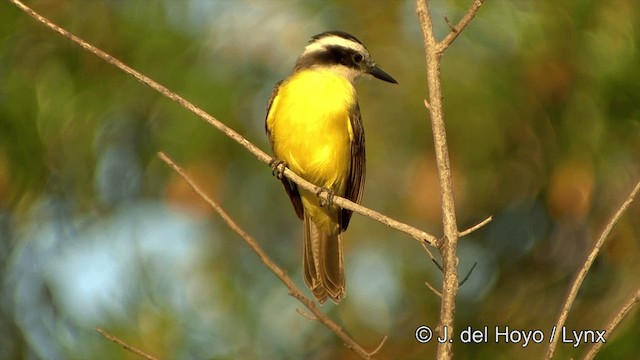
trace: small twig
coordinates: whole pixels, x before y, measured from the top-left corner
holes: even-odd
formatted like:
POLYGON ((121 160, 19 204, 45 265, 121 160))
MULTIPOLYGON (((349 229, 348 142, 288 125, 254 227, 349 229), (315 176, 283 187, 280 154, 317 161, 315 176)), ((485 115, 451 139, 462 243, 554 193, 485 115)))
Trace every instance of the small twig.
MULTIPOLYGON (((614 226, 633 201, 640 188, 640 180, 635 186, 629 195, 610 220, 601 234, 597 241, 574 280, 567 295, 563 306, 556 323, 556 329, 560 329, 564 326, 569 313, 584 279, 603 245, 614 226)), ((550 344, 547 350, 545 359, 549 360, 553 357, 559 337, 556 336, 550 344)))
POLYGON ((442 265, 435 259, 432 259, 433 262, 439 270, 443 273, 444 273, 444 269, 442 265))
POLYGON ((473 271, 476 267, 477 266, 477 262, 474 262, 473 266, 471 268, 464 278, 459 282, 459 286, 461 287, 469 278, 473 271))
POLYGON ((427 281, 425 281, 425 285, 435 294, 439 297, 442 298, 442 295, 440 291, 439 291, 432 285, 427 281))
POLYGON ((296 308, 296 312, 300 314, 302 316, 309 320, 313 321, 317 321, 317 318, 314 316, 310 314, 309 314, 303 310, 299 308, 296 308))
POLYGON ((484 226, 493 220, 492 216, 490 216, 481 222, 459 233, 459 237, 463 237, 468 235, 484 226))
POLYGON ((474 0, 473 4, 462 19, 456 25, 452 27, 445 15, 446 22, 452 30, 444 39, 437 44, 437 51, 440 55, 447 49, 470 22, 471 22, 482 5, 485 0, 474 0))
POLYGON ((383 346, 386 342, 388 338, 389 337, 385 335, 381 341, 376 348, 372 350, 369 354, 372 356, 378 353, 379 351, 383 346))
POLYGON ((427 99, 424 99, 424 104, 427 110, 430 110, 430 105, 427 99))
MULTIPOLYGON (((605 339, 609 340, 613 331, 616 329, 619 324, 640 301, 640 287, 624 304, 616 314, 610 322, 605 331, 605 339)), ((594 343, 582 359, 587 360, 593 359, 598 352, 605 343, 599 341, 594 343)))
MULTIPOLYGON (((424 249, 428 254, 432 260, 435 259, 431 250, 429 247, 426 242, 422 242, 421 244, 424 249)), ((443 242, 441 240, 437 240, 441 243, 443 242)))
POLYGON ((450 21, 446 14, 442 16, 443 17, 446 23, 452 32, 457 32, 456 28, 455 27, 450 21))
MULTIPOLYGON (((238 133, 184 98, 148 77, 130 67, 114 57, 62 28, 36 12, 18 0, 9 0, 23 11, 39 22, 107 62, 135 78, 193 113, 216 128, 248 150, 259 160, 266 164, 271 164, 274 159, 238 133)), ((439 246, 438 239, 434 236, 397 220, 338 196, 333 196, 333 203, 339 206, 370 218, 409 235, 420 242, 426 241, 435 248, 439 246)), ((317 193, 321 188, 316 186, 297 175, 285 167, 283 175, 301 187, 313 193, 317 193)), ((326 192, 319 197, 323 200, 328 201, 328 195, 326 192)))
POLYGON ((134 347, 121 340, 117 337, 109 333, 100 327, 96 327, 95 330, 107 339, 119 345, 126 350, 148 360, 156 360, 158 359, 146 353, 145 352, 134 347))
POLYGON ((345 332, 341 327, 323 313, 315 302, 306 297, 300 289, 295 284, 282 268, 272 261, 256 240, 237 224, 226 212, 220 205, 208 197, 179 166, 163 153, 159 151, 158 156, 189 184, 195 193, 199 196, 213 208, 228 226, 242 238, 258 256, 261 262, 283 282, 288 289, 290 294, 306 307, 315 316, 316 320, 323 324, 341 338, 347 347, 351 349, 358 355, 364 359, 370 359, 371 355, 345 332))

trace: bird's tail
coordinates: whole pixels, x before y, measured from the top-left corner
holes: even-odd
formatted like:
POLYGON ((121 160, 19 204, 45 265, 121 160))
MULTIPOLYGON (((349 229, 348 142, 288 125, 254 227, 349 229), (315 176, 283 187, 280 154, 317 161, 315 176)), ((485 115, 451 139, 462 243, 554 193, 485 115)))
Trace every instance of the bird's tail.
POLYGON ((335 234, 331 234, 318 228, 315 223, 311 220, 309 215, 305 211, 304 216, 304 236, 303 265, 304 279, 306 284, 311 290, 314 296, 321 304, 325 302, 328 296, 333 301, 337 303, 345 296, 345 281, 342 242, 342 236, 338 230, 335 234))

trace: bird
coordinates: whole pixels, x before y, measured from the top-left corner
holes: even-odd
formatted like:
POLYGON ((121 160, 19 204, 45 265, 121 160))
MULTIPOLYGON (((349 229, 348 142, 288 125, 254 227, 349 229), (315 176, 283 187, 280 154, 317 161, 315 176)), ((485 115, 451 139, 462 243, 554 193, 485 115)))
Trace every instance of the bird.
POLYGON ((329 299, 338 304, 346 293, 342 235, 349 225, 352 211, 340 208, 331 202, 332 196, 337 195, 357 203, 361 202, 365 180, 365 135, 358 100, 354 84, 359 78, 370 77, 397 84, 396 80, 380 68, 373 60, 364 44, 354 36, 344 31, 326 31, 312 37, 296 61, 291 75, 275 84, 268 102, 265 124, 266 131, 274 157, 271 165, 281 181, 298 217, 303 221, 303 247, 302 266, 305 283, 320 304, 329 299), (284 165, 301 177, 328 192, 329 201, 320 201, 319 194, 302 189, 282 175, 280 165, 284 165))

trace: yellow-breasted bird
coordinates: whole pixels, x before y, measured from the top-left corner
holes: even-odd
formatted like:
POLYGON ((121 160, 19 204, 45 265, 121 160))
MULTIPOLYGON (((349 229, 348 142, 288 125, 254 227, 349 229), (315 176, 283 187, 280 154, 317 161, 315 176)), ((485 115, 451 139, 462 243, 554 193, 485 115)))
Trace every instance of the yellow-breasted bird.
MULTIPOLYGON (((362 196, 365 174, 365 144, 364 131, 354 82, 364 76, 372 76, 390 83, 398 83, 375 64, 364 45, 354 36, 342 31, 329 31, 314 36, 297 60, 291 76, 276 84, 269 100, 266 121, 266 130, 275 157, 286 164, 290 169, 308 181, 333 193, 359 203, 362 196)), ((304 223, 303 269, 305 282, 320 303, 324 303, 328 297, 337 303, 345 296, 345 282, 342 240, 342 233, 347 229, 352 211, 339 208, 331 203, 321 204, 316 194, 300 189, 286 178, 280 177, 285 189, 290 198, 297 215, 304 223)))

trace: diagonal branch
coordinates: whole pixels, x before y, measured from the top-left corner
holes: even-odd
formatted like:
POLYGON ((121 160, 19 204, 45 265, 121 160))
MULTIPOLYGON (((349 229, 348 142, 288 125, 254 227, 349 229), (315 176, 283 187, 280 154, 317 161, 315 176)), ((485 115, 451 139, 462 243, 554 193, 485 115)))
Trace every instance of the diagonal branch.
POLYGON ((441 41, 437 45, 437 52, 442 53, 451 45, 466 26, 471 22, 482 5, 485 0, 474 0, 474 2, 463 18, 455 26, 451 26, 451 25, 446 17, 445 18, 452 31, 441 41))
MULTIPOLYGON (((28 7, 19 0, 9 0, 19 8, 39 22, 107 62, 135 78, 193 113, 216 128, 251 152, 256 158, 266 164, 270 164, 274 159, 238 133, 184 98, 139 72, 112 56, 57 25, 28 7)), ((439 247, 441 243, 438 238, 421 230, 353 202, 347 199, 334 195, 332 199, 333 203, 341 207, 363 215, 390 227, 405 233, 420 242, 425 242, 434 247, 439 247)), ((313 193, 317 193, 322 189, 305 180, 285 167, 283 175, 301 187, 313 193)), ((327 202, 329 196, 325 191, 318 196, 327 202)))
POLYGON ((161 152, 157 155, 177 173, 192 187, 193 191, 212 207, 229 227, 241 237, 251 248, 258 256, 261 262, 282 281, 289 290, 289 293, 311 311, 316 320, 323 324, 341 338, 347 347, 364 359, 370 359, 374 353, 379 350, 380 345, 371 353, 367 351, 354 340, 337 324, 325 315, 315 303, 304 295, 282 268, 272 261, 266 253, 260 246, 257 241, 235 222, 224 210, 220 205, 211 199, 201 190, 197 186, 182 169, 163 153, 161 152))
POLYGON ((441 298, 442 298, 442 295, 440 291, 439 291, 432 285, 427 281, 425 281, 425 285, 436 295, 441 298))
MULTIPOLYGON (((629 195, 610 220, 601 234, 590 254, 588 256, 579 272, 576 276, 567 295, 563 306, 556 323, 556 329, 561 329, 565 324, 566 320, 580 288, 591 266, 614 226, 633 201, 635 197, 640 189, 640 180, 635 186, 629 195)), ((555 336, 549 346, 545 358, 549 360, 553 357, 558 341, 559 337, 555 336)))
MULTIPOLYGON (((611 336, 611 333, 616 329, 619 324, 640 301, 640 287, 625 303, 618 312, 613 318, 610 323, 607 327, 605 331, 605 338, 608 342, 611 336)), ((604 344, 605 343, 597 340, 591 347, 582 359, 586 360, 590 360, 594 358, 597 353, 604 344)))
POLYGON ((128 344, 117 337, 109 333, 101 328, 98 327, 94 329, 107 339, 119 345, 126 350, 148 360, 156 360, 158 359, 128 344))
POLYGON ((459 236, 462 237, 466 236, 481 228, 493 220, 493 216, 489 216, 489 217, 477 224, 459 233, 459 236))

